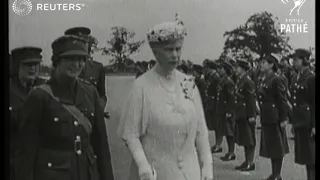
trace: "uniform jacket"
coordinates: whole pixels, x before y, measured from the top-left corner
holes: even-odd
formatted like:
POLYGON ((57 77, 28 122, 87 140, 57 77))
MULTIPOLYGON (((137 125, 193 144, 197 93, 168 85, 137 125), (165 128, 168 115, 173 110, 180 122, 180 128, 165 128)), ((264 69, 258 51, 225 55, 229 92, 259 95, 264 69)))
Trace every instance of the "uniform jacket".
POLYGON ((286 91, 285 82, 281 76, 273 72, 264 77, 262 81, 259 85, 258 92, 258 97, 260 108, 260 114, 261 124, 266 124, 284 122, 287 116, 287 110, 288 110, 287 106, 286 91))
POLYGON ((33 180, 51 180, 55 179, 64 180, 113 180, 113 175, 105 122, 103 115, 103 111, 99 103, 99 96, 95 88, 90 84, 77 80, 73 91, 58 82, 53 78, 46 83, 51 87, 53 95, 59 99, 59 102, 39 87, 34 89, 31 93, 22 111, 23 117, 23 121, 21 127, 21 132, 23 139, 23 157, 26 169, 22 175, 26 177, 33 175, 33 180), (87 119, 86 123, 82 123, 78 117, 75 117, 62 106, 61 104, 72 105, 82 112, 87 119), (88 127, 89 131, 84 127, 88 127))
POLYGON ((206 95, 206 84, 204 80, 204 79, 199 78, 195 78, 195 82, 200 92, 201 98, 203 103, 205 101, 206 95))
POLYGON ((210 82, 209 86, 207 90, 208 103, 206 108, 207 110, 216 112, 216 104, 217 98, 218 84, 219 84, 221 79, 217 73, 214 73, 210 78, 210 82))
MULTIPOLYGON (((20 112, 27 98, 29 93, 27 89, 23 87, 18 78, 14 78, 10 80, 10 102, 9 106, 10 116, 10 149, 14 151, 17 150, 20 143, 18 139, 18 129, 20 121, 19 122, 19 117, 21 117, 20 112)), ((38 78, 37 78, 32 86, 36 86, 42 84, 46 82, 46 80, 38 78)))
POLYGON ((250 75, 242 75, 244 76, 240 77, 236 83, 235 92, 235 119, 245 119, 256 116, 256 106, 255 101, 256 103, 255 92, 255 88, 254 83, 249 76, 250 75))
POLYGON ((80 75, 79 78, 83 79, 83 80, 88 82, 95 86, 97 90, 100 97, 102 98, 106 98, 106 94, 105 83, 106 85, 105 78, 105 73, 103 65, 101 63, 91 60, 86 62, 86 66, 84 70, 80 75))
POLYGON ((217 104, 216 115, 221 115, 225 116, 227 114, 225 113, 234 114, 234 91, 235 85, 231 78, 227 76, 226 76, 222 78, 221 82, 218 86, 217 97, 217 104))
POLYGON ((294 127, 300 127, 302 126, 307 127, 311 127, 309 128, 315 127, 315 76, 310 70, 306 68, 300 75, 293 79, 293 81, 290 87, 291 99, 291 101, 293 105, 292 113, 292 123, 294 127))

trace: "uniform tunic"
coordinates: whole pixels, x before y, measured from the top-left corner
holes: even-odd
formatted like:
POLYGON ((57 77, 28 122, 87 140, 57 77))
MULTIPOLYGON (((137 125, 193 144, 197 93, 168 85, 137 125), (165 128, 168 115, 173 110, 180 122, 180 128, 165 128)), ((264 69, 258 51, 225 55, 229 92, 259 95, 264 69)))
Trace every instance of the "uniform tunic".
POLYGON ((70 87, 63 85, 53 78, 47 82, 46 87, 50 87, 53 95, 60 101, 56 100, 43 89, 43 85, 33 90, 30 95, 22 112, 24 119, 21 130, 23 137, 24 143, 23 143, 25 171, 23 175, 26 177, 33 174, 33 180, 104 180, 108 179, 113 180, 113 175, 109 148, 105 123, 103 116, 103 111, 99 103, 99 96, 95 88, 91 84, 87 84, 78 80, 76 81, 74 90, 70 87), (62 105, 69 105, 77 108, 82 113, 76 113, 75 117, 62 105), (82 116, 85 116, 87 120, 83 120, 82 116))
POLYGON ((218 84, 219 84, 221 79, 217 73, 216 73, 212 75, 208 89, 207 90, 207 101, 205 109, 206 116, 206 120, 208 125, 209 130, 216 130, 215 124, 216 124, 215 116, 217 100, 217 94, 218 84))
POLYGON ((235 94, 235 123, 236 121, 235 130, 235 141, 238 145, 243 146, 255 146, 256 144, 255 129, 255 125, 254 123, 250 123, 248 119, 251 117, 256 117, 255 90, 254 83, 248 75, 242 75, 244 76, 240 77, 236 83, 235 94))
MULTIPOLYGON (((212 159, 208 136, 208 130, 206 125, 199 92, 196 86, 194 88, 194 94, 193 98, 187 98, 180 84, 188 76, 176 70, 175 71, 178 82, 176 85, 176 91, 170 93, 161 86, 160 76, 153 68, 134 81, 132 89, 127 101, 124 106, 121 117, 118 131, 119 135, 126 143, 131 151, 143 151, 149 164, 154 167, 157 173, 157 180, 200 180, 201 164, 208 164, 202 168, 207 168, 212 172, 212 159)), ((131 166, 130 175, 130 180, 139 180, 138 167, 133 159, 131 166)))
POLYGON ((280 127, 280 123, 285 121, 287 116, 287 109, 286 88, 281 76, 272 72, 263 79, 259 86, 258 91, 258 96, 260 108, 261 130, 260 156, 268 158, 281 158, 289 152, 289 148, 287 140, 286 132, 285 127, 280 127))
MULTIPOLYGON (((28 96, 29 92, 20 82, 21 81, 17 78, 13 78, 10 82, 10 104, 9 108, 10 114, 10 165, 12 169, 11 170, 11 179, 16 179, 16 175, 18 175, 21 169, 19 169, 19 165, 18 158, 21 152, 21 140, 19 134, 19 129, 21 114, 20 112, 22 107, 23 107, 28 96)), ((34 81, 33 87, 41 84, 45 83, 45 80, 38 78, 34 81)))
POLYGON ((309 69, 306 68, 297 78, 293 80, 290 90, 292 98, 293 107, 292 112, 292 124, 294 128, 295 132, 295 162, 299 164, 306 165, 304 164, 310 165, 315 164, 315 139, 311 135, 311 129, 315 127, 315 75, 311 73, 309 69))
POLYGON ((94 86, 95 86, 97 90, 100 97, 100 98, 104 99, 105 103, 104 101, 105 104, 107 100, 105 85, 106 85, 105 78, 105 71, 103 66, 101 63, 91 60, 86 62, 86 65, 83 71, 80 75, 79 78, 80 78, 90 83, 94 86))
POLYGON ((200 93, 201 99, 203 103, 204 104, 206 97, 206 84, 204 80, 205 79, 199 78, 195 78, 195 82, 198 88, 200 93))
POLYGON ((218 87, 217 98, 217 108, 215 113, 216 127, 216 132, 217 136, 234 136, 235 121, 234 116, 234 89, 235 85, 231 78, 226 76, 222 79, 222 80, 218 87), (231 118, 227 118, 226 115, 227 113, 233 116, 229 117, 231 118))

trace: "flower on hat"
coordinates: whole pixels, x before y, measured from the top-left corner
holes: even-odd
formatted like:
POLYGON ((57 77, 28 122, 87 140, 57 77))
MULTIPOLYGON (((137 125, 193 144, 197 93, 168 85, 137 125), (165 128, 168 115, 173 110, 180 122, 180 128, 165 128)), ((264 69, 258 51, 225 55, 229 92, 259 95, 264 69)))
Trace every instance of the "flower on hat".
POLYGON ((174 41, 179 39, 183 39, 186 34, 186 29, 182 21, 180 20, 179 19, 177 13, 176 15, 176 21, 174 22, 166 22, 159 24, 155 26, 147 32, 147 36, 149 43, 160 43, 170 41, 174 41))

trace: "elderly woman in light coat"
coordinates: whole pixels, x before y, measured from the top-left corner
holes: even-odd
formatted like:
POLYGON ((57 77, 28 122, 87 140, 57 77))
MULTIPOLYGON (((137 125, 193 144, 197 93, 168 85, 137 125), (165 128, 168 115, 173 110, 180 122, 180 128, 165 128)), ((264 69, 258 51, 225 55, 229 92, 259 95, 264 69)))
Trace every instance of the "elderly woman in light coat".
POLYGON ((124 108, 121 117, 118 132, 120 136, 126 144, 133 158, 130 173, 130 180, 213 180, 213 173, 212 156, 210 150, 207 126, 205 121, 202 104, 199 92, 192 78, 176 70, 180 60, 181 50, 186 32, 185 28, 182 22, 176 19, 176 22, 170 22, 159 24, 149 31, 147 35, 150 46, 158 63, 150 70, 134 81, 132 89, 124 108))

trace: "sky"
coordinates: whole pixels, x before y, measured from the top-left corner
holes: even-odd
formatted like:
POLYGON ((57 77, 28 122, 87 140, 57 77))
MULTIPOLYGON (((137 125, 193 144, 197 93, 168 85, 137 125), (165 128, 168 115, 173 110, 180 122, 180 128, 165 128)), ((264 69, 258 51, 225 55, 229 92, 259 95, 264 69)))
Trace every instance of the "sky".
MULTIPOLYGON (((136 33, 135 39, 140 40, 146 40, 146 32, 155 25, 166 21, 170 21, 174 20, 175 13, 178 13, 181 20, 185 23, 188 34, 185 40, 182 52, 182 59, 189 59, 199 65, 205 58, 214 59, 219 57, 222 52, 225 39, 223 36, 224 32, 232 30, 244 23, 253 14, 258 12, 267 11, 278 17, 281 23, 285 23, 285 18, 298 18, 308 22, 308 33, 296 34, 287 34, 291 37, 289 43, 294 48, 307 48, 310 46, 315 46, 315 0, 306 0, 300 10, 300 15, 293 14, 289 17, 289 12, 293 8, 294 4, 293 0, 282 0, 289 1, 285 4, 278 0, 167 0, 29 0, 33 5, 33 9, 30 14, 23 16, 19 16, 14 13, 12 9, 13 0, 9 0, 9 50, 23 46, 35 46, 43 48, 43 64, 47 65, 51 65, 51 43, 58 37, 62 35, 66 29, 76 26, 84 26, 89 27, 92 31, 92 35, 98 39, 99 43, 99 47, 105 47, 106 41, 110 39, 111 27, 116 26, 122 26, 136 33), (35 7, 37 3, 83 3, 86 5, 79 11, 36 11, 35 7)), ((141 46, 140 51, 131 58, 137 61, 148 60, 154 58, 147 42, 141 46)), ((101 55, 99 52, 94 55, 94 59, 105 65, 109 63, 110 57, 101 55)))

